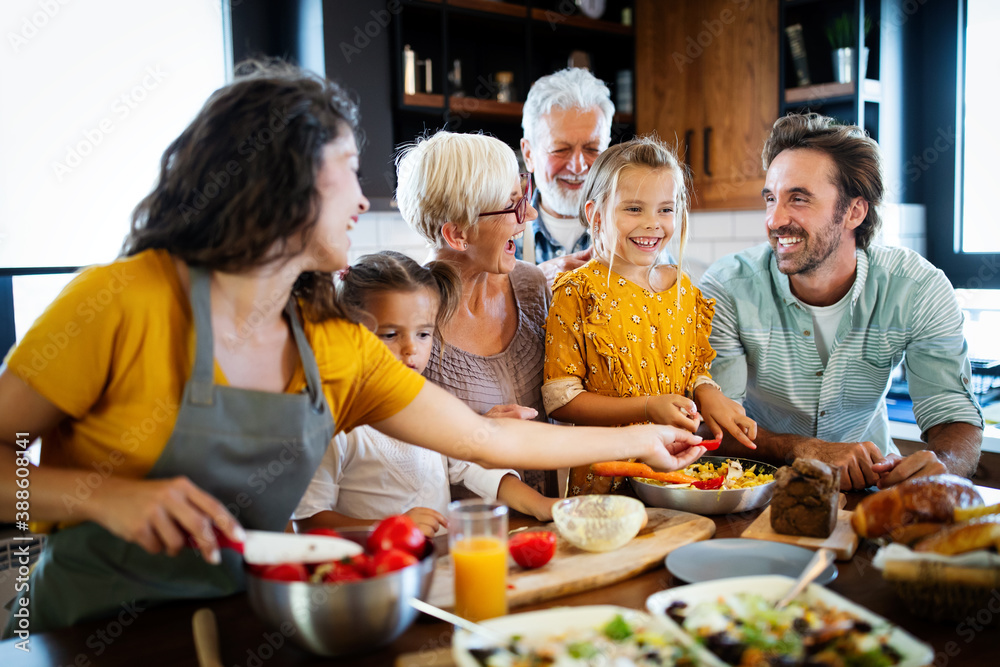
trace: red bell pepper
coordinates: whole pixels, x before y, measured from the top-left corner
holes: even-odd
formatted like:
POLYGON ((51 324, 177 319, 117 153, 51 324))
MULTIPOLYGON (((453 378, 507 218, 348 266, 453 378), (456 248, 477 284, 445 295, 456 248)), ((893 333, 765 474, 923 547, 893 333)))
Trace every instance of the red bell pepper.
POLYGON ((704 490, 712 490, 721 488, 726 476, 724 475, 717 476, 718 477, 702 481, 697 481, 692 484, 693 487, 704 490))
POLYGON ((721 436, 710 440, 704 440, 698 445, 705 447, 709 451, 713 451, 719 448, 721 444, 722 440, 721 436))

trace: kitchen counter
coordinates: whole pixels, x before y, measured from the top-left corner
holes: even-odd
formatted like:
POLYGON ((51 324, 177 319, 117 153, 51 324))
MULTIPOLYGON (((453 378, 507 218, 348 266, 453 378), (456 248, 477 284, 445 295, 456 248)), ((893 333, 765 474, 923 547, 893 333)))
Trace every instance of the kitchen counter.
MULTIPOLYGON (((218 619, 223 664, 228 666, 273 667, 289 665, 393 665, 402 654, 421 653, 413 664, 432 666, 450 644, 452 625, 423 617, 391 645, 370 653, 346 658, 323 658, 309 654, 293 644, 279 632, 269 631, 253 614, 244 593, 220 600, 180 603, 148 610, 138 605, 116 616, 30 637, 30 653, 16 649, 14 639, 0 643, 0 664, 20 667, 89 666, 165 667, 196 664, 191 627, 191 615, 202 606, 213 609, 218 619)), ((828 587, 890 620, 935 647, 935 664, 993 664, 996 660, 995 630, 984 630, 980 624, 994 622, 997 611, 986 609, 968 623, 935 623, 912 616, 871 564, 876 545, 863 540, 853 560, 837 563, 839 577, 828 587)), ((514 610, 518 612, 567 605, 613 604, 644 610, 646 598, 655 592, 678 584, 662 565, 646 574, 609 586, 514 610)), ((761 509, 741 514, 713 517, 717 527, 716 538, 737 537, 759 514, 761 509)), ((1000 491, 981 489, 987 502, 1000 502, 1000 491)), ((848 508, 854 507, 864 494, 848 493, 848 508)), ((538 523, 525 519, 520 523, 538 523)))
MULTIPOLYGON (((914 423, 895 421, 890 421, 890 435, 895 440, 902 440, 917 443, 921 443, 919 427, 914 423)), ((984 435, 982 447, 982 452, 1000 453, 1000 428, 996 425, 987 425, 984 431, 984 435)))

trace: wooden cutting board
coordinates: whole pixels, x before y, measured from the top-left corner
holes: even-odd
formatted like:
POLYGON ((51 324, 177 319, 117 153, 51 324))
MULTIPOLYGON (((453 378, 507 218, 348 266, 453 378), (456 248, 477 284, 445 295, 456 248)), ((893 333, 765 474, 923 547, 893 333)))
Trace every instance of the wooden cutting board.
MULTIPOLYGON (((859 541, 858 537, 851 527, 851 517, 854 513, 839 508, 836 526, 832 534, 827 538, 804 537, 780 534, 772 530, 770 522, 771 506, 768 506, 746 530, 742 533, 741 537, 745 538, 766 540, 780 542, 815 550, 823 547, 833 550, 837 560, 850 560, 857 549, 859 541)), ((842 508, 847 498, 842 493, 839 500, 842 508)))
MULTIPOLYGON (((557 548, 553 559, 543 567, 533 570, 524 570, 512 562, 508 574, 508 607, 514 608, 603 586, 629 578, 660 565, 667 554, 684 545, 712 537, 715 532, 715 522, 708 518, 694 514, 661 508, 647 508, 649 521, 640 533, 623 547, 610 552, 590 553, 577 548, 561 537, 553 524, 548 526, 557 536, 557 548)), ((452 560, 449 555, 438 559, 429 593, 426 602, 448 610, 454 607, 454 580, 452 560)))

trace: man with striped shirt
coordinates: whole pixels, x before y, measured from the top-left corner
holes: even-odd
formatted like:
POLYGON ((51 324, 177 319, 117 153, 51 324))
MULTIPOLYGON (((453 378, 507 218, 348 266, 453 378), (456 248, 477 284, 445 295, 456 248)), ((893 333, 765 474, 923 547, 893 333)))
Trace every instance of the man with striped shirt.
MULTIPOLYGON (((727 396, 742 402, 748 415, 758 422, 758 456, 782 462, 810 456, 840 466, 842 488, 888 487, 914 476, 948 472, 969 477, 974 473, 981 449, 983 417, 970 388, 971 372, 963 330, 963 316, 951 285, 942 272, 908 249, 870 246, 880 226, 878 211, 884 189, 878 145, 855 126, 836 126, 834 119, 807 113, 778 119, 764 148, 766 222, 769 243, 720 259, 703 277, 702 291, 716 300, 711 342, 718 355, 711 371, 727 396), (890 437, 885 398, 894 368, 904 363, 914 412, 927 448, 903 458, 890 437)), ((726 442, 733 455, 742 447, 726 442)))

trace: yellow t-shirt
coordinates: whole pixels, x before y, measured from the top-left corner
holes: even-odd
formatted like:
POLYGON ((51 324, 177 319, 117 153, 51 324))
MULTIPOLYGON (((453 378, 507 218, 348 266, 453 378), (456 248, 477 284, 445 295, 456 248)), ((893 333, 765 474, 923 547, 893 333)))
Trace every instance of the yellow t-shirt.
MULTIPOLYGON (((195 337, 189 295, 183 291, 172 257, 164 251, 152 250, 105 265, 87 269, 74 279, 38 319, 6 360, 8 369, 69 416, 51 432, 42 435, 41 465, 80 468, 135 478, 144 477, 158 459, 173 430, 183 392, 193 365, 195 337)), ((304 331, 316 357, 324 392, 339 432, 388 418, 410 403, 423 386, 425 379, 398 361, 384 344, 365 328, 338 318, 317 323, 304 321, 304 331)), ((285 391, 297 394, 307 385, 300 362, 285 391)), ((215 383, 228 384, 220 368, 215 364, 215 383)))

